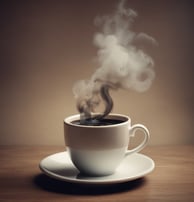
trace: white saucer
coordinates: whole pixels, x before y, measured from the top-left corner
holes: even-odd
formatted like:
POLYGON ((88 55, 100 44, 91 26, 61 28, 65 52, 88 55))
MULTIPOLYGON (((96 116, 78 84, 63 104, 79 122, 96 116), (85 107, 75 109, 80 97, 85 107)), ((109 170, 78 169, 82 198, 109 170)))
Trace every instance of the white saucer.
POLYGON ((154 161, 150 158, 142 154, 136 153, 129 156, 124 159, 121 164, 117 169, 115 173, 112 175, 100 177, 92 177, 81 175, 79 171, 75 167, 72 163, 67 153, 68 152, 61 152, 49 156, 45 158, 41 161, 39 165, 41 170, 47 175, 50 177, 60 180, 73 183, 94 184, 112 184, 126 182, 134 180, 142 177, 146 175, 151 172, 154 168, 155 166, 154 161))

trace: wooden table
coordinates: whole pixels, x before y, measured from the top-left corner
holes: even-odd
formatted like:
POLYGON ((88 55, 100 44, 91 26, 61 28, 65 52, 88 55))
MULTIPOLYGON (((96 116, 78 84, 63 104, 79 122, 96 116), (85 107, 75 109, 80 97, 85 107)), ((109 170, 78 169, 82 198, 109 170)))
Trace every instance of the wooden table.
POLYGON ((0 202, 11 202, 15 201, 22 202, 27 202, 35 201, 46 202, 50 201, 54 202, 63 201, 80 201, 84 202, 93 201, 97 202, 102 201, 186 201, 194 201, 194 146, 149 146, 141 152, 151 157, 156 162, 156 167, 154 171, 143 178, 130 182, 121 184, 105 186, 86 186, 72 184, 55 180, 48 177, 41 173, 38 166, 41 159, 51 154, 63 151, 64 147, 42 146, 20 146, 0 146, 0 202))

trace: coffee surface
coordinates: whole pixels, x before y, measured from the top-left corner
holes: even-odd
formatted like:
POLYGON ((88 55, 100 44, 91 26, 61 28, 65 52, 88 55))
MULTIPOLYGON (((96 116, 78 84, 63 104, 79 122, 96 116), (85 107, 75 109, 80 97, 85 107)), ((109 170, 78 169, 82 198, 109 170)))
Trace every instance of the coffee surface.
POLYGON ((99 120, 80 120, 82 121, 78 120, 74 121, 71 123, 78 125, 94 126, 98 126, 113 125, 118 124, 124 122, 123 120, 111 119, 103 119, 99 120))

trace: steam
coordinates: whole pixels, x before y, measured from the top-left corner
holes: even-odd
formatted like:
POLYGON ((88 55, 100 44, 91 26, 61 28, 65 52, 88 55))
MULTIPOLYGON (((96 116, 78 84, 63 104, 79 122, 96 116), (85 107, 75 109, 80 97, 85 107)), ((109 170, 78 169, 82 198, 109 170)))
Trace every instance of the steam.
POLYGON ((153 38, 144 33, 135 33, 131 28, 137 13, 133 10, 124 7, 125 1, 121 1, 118 6, 114 14, 110 16, 106 15, 95 19, 95 25, 102 28, 102 31, 95 34, 94 37, 94 44, 98 49, 97 56, 97 60, 99 64, 99 68, 94 73, 89 80, 83 80, 79 81, 74 85, 73 90, 77 103, 77 107, 81 115, 81 120, 94 119, 101 119, 109 114, 113 107, 113 102, 109 92, 111 90, 116 90, 120 88, 134 90, 138 92, 144 92, 150 87, 155 76, 153 68, 154 63, 151 57, 146 54, 143 50, 137 48, 134 44, 138 41, 148 41, 151 43, 156 43, 153 38), (102 100, 104 103, 104 111, 99 115, 94 115, 95 110, 97 109, 102 100))

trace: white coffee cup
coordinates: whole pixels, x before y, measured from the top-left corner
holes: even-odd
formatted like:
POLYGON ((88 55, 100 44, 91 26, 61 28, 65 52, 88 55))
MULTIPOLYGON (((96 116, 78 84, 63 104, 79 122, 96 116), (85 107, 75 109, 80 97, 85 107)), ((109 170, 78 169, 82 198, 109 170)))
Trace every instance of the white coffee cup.
POLYGON ((112 120, 118 120, 119 123, 108 125, 93 126, 87 125, 80 125, 75 122, 80 120, 80 114, 67 117, 64 121, 65 139, 66 148, 73 163, 82 174, 93 176, 103 176, 113 174, 123 159, 127 156, 140 151, 146 146, 149 140, 150 136, 148 129, 144 125, 140 124, 136 124, 131 127, 131 119, 127 116, 119 114, 109 114, 105 119, 112 120), (128 150, 129 143, 130 137, 134 136, 137 130, 143 131, 144 135, 144 139, 138 146, 131 150, 128 150))

